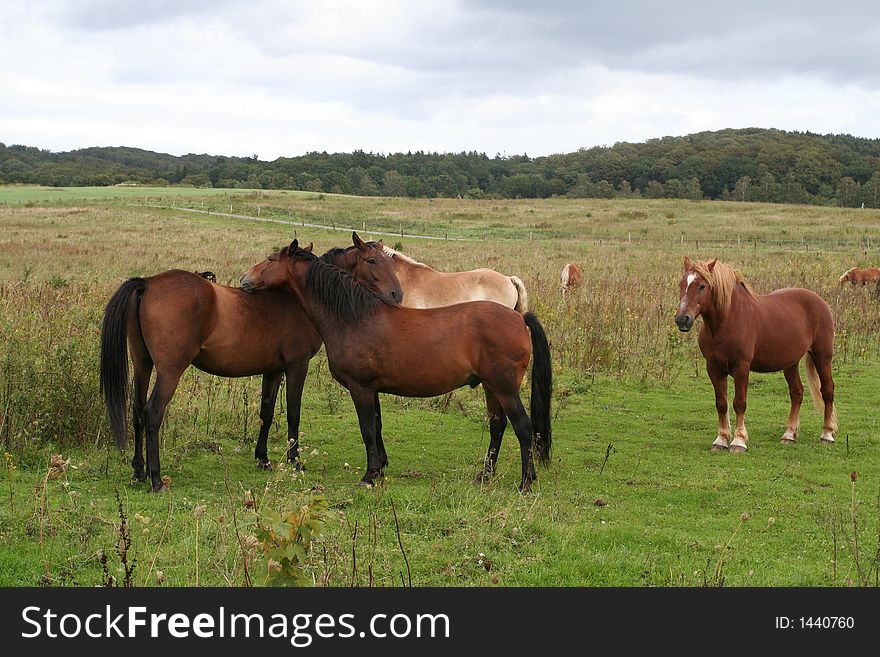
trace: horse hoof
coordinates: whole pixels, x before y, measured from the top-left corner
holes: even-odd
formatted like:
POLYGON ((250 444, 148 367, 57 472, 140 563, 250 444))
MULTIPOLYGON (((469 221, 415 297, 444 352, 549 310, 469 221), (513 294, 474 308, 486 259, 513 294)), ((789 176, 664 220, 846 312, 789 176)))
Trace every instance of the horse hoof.
POLYGON ((160 493, 167 492, 168 488, 163 482, 158 488, 154 486, 151 488, 151 492, 154 493, 160 493))
POLYGON ((260 460, 259 462, 258 460, 258 467, 263 470, 271 470, 273 467, 270 461, 264 461, 260 460))
POLYGON ((746 447, 738 445, 732 445, 729 449, 730 454, 731 453, 742 453, 746 452, 746 447))
POLYGON ((373 488, 375 486, 374 482, 370 481, 359 480, 356 485, 360 488, 363 488, 368 490, 373 488))
POLYGON ((781 444, 786 445, 791 445, 795 444, 795 440, 796 439, 783 437, 780 441, 781 444))
POLYGON ((711 451, 714 452, 720 452, 725 451, 729 448, 726 446, 719 445, 715 444, 714 443, 711 447, 711 451))
POLYGON ((146 473, 134 473, 134 478, 137 482, 142 483, 148 480, 150 476, 146 473))
POLYGON ((524 482, 519 485, 518 489, 521 494, 526 494, 531 492, 531 482, 526 481, 528 482, 524 482))
POLYGON ((830 444, 835 442, 835 441, 834 437, 830 435, 826 436, 827 435, 822 435, 820 438, 820 442, 823 443, 830 444))

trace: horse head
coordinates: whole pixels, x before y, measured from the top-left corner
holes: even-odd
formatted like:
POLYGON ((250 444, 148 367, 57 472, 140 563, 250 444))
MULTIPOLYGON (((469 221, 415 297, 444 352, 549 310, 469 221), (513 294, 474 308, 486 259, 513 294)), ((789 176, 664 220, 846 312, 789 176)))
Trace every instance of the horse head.
POLYGON ((392 258, 385 252, 383 240, 365 242, 353 231, 352 238, 354 248, 349 250, 354 253, 354 263, 346 269, 351 276, 357 279, 367 287, 379 293, 394 302, 400 304, 403 300, 403 292, 396 274, 392 258))
MULTIPOLYGON (((681 332, 686 332, 691 329, 695 320, 703 311, 709 307, 712 301, 712 293, 711 282, 703 275, 696 270, 687 255, 684 259, 684 274, 680 282, 680 304, 675 318, 675 322, 681 332)), ((704 265, 710 274, 717 263, 717 258, 704 265)))
POLYGON ((267 256, 265 260, 252 266, 240 279, 240 288, 244 291, 250 293, 260 290, 284 287, 290 276, 288 265, 299 254, 308 254, 312 256, 313 244, 311 243, 304 247, 300 247, 296 239, 288 246, 267 256))

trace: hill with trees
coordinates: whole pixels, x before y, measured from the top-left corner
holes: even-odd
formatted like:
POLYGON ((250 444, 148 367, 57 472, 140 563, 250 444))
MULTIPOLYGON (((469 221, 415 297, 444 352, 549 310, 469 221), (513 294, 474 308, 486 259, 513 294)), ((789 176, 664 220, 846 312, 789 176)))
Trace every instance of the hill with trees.
POLYGON ((829 204, 847 207, 880 207, 880 139, 751 128, 704 132, 678 137, 664 137, 640 143, 619 143, 547 156, 489 156, 476 152, 448 153, 413 152, 386 154, 364 152, 338 153, 315 152, 263 162, 256 155, 247 158, 192 154, 176 156, 127 147, 95 147, 57 153, 23 145, 0 145, 0 184, 22 183, 55 186, 82 186, 130 184, 233 188, 294 189, 318 192, 397 196, 499 198, 594 197, 699 198, 790 203, 829 204))

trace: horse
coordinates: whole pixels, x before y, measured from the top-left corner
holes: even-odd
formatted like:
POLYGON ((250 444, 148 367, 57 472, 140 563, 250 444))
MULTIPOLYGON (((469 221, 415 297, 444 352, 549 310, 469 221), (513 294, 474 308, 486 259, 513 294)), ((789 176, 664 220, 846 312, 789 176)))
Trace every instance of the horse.
POLYGON ((717 451, 729 448, 731 453, 747 450, 748 435, 744 420, 749 373, 783 371, 788 385, 791 405, 787 424, 781 440, 783 444, 795 443, 799 430, 799 412, 803 397, 803 389, 798 370, 799 361, 804 355, 810 392, 815 408, 821 413, 820 396, 824 406, 824 422, 820 441, 831 443, 838 428, 834 402, 834 386, 831 367, 834 337, 834 323, 828 303, 812 291, 798 288, 783 288, 766 295, 757 295, 743 279, 739 271, 717 260, 693 262, 684 257, 684 274, 680 282, 680 302, 675 321, 680 331, 689 332, 697 316, 704 317, 699 336, 699 347, 706 361, 707 372, 714 388, 719 429, 711 450, 717 451), (734 409, 736 416, 736 429, 731 443, 727 401, 727 375, 733 375, 735 388, 734 409))
POLYGON ((215 283, 217 282, 217 278, 215 273, 210 271, 201 271, 203 272, 196 271, 194 273, 207 280, 215 283))
POLYGON ((404 306, 412 308, 430 308, 480 300, 494 301, 524 314, 528 311, 528 297, 526 289, 521 279, 515 276, 507 276, 491 269, 485 268, 459 272, 439 272, 429 266, 385 245, 385 251, 392 259, 396 274, 404 291, 404 306))
POLYGON ((582 270, 578 265, 571 263, 566 263, 561 270, 561 290, 563 298, 567 292, 579 285, 582 278, 582 270))
MULTIPOLYGON (((173 269, 148 278, 131 278, 120 286, 106 305, 101 337, 101 388, 117 447, 124 450, 127 440, 128 357, 125 350, 128 343, 134 370, 132 403, 135 447, 132 463, 135 478, 140 482, 151 476, 153 492, 163 490, 159 460, 158 435, 166 408, 184 371, 191 365, 211 374, 228 377, 262 375, 259 435, 254 455, 263 469, 271 466, 267 453, 267 438, 282 377, 287 379, 288 461, 297 461, 301 395, 309 361, 321 347, 321 340, 295 297, 283 289, 252 296, 236 288, 218 285, 195 273, 173 269), (154 366, 158 375, 147 402, 147 391, 154 366), (146 430, 147 470, 144 465, 142 442, 146 430)), ((354 233, 352 247, 334 253, 334 259, 365 284, 397 301, 402 294, 389 257, 384 255, 382 242, 364 242, 354 233)))
POLYGON ((880 286, 880 268, 862 268, 854 267, 845 272, 839 279, 839 285, 843 286, 845 282, 849 281, 854 286, 858 284, 864 286, 868 283, 876 283, 880 286))
POLYGON ((509 417, 520 444, 522 475, 519 490, 528 491, 536 476, 532 455, 542 464, 549 464, 551 443, 550 408, 552 377, 549 347, 544 329, 533 313, 522 314, 501 304, 483 300, 425 309, 411 308, 389 302, 344 272, 321 262, 294 240, 289 247, 250 269, 240 280, 241 290, 252 291, 285 287, 297 297, 324 341, 331 374, 349 391, 356 409, 367 456, 366 472, 359 483, 370 487, 381 477, 388 462, 381 431, 380 392, 409 397, 430 397, 444 394, 465 385, 483 387, 489 417, 490 443, 483 467, 474 482, 487 482, 494 473, 505 427, 509 417), (530 415, 525 412, 518 393, 532 354, 533 358, 530 415))

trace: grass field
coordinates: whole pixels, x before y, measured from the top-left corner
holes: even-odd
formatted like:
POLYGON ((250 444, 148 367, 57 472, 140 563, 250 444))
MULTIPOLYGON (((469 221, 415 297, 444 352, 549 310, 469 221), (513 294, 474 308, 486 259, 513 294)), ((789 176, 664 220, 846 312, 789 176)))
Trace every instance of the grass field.
MULTIPOLYGON (((814 207, 679 201, 605 200, 490 201, 366 198, 277 192, 145 189, 63 190, 0 187, 0 436, 6 455, 0 486, 0 585, 123 585, 238 585, 266 583, 270 565, 263 529, 306 507, 321 516, 322 534, 292 553, 304 579, 321 585, 663 585, 808 586, 876 584, 880 525, 880 435, 877 428, 880 306, 867 289, 837 288, 837 277, 848 267, 879 262, 880 221, 877 212, 814 207), (367 492, 355 486, 366 459, 348 393, 332 380, 322 353, 312 363, 305 390, 302 428, 306 471, 256 469, 252 457, 259 407, 259 379, 220 379, 189 370, 166 415, 161 450, 163 473, 171 477, 171 494, 155 495, 131 480, 130 456, 112 450, 98 387, 99 330, 104 303, 124 278, 175 268, 216 271, 221 282, 233 284, 248 267, 295 236, 314 241, 318 252, 349 241, 349 233, 305 228, 303 222, 403 234, 385 241, 444 271, 486 266, 521 277, 551 340, 555 371, 553 460, 529 495, 517 494, 519 449, 509 429, 495 481, 481 489, 471 485, 489 440, 480 390, 463 389, 445 398, 421 400, 383 396, 383 428, 390 459, 385 485, 367 492), (672 322, 684 254, 697 258, 719 257, 737 266, 760 293, 790 284, 814 289, 830 303, 837 325, 835 369, 840 430, 836 445, 819 445, 820 417, 805 404, 798 445, 779 445, 789 407, 782 373, 752 376, 747 419, 751 441, 746 455, 710 454, 716 426, 713 396, 694 333, 681 335, 672 322), (568 260, 582 264, 586 282, 567 302, 560 299, 557 272, 568 260), (183 212, 156 204, 276 219, 287 224, 183 212), (405 237, 409 232, 465 240, 429 241, 405 237)), ((282 401, 270 437, 270 459, 280 461, 287 432, 282 401)))

